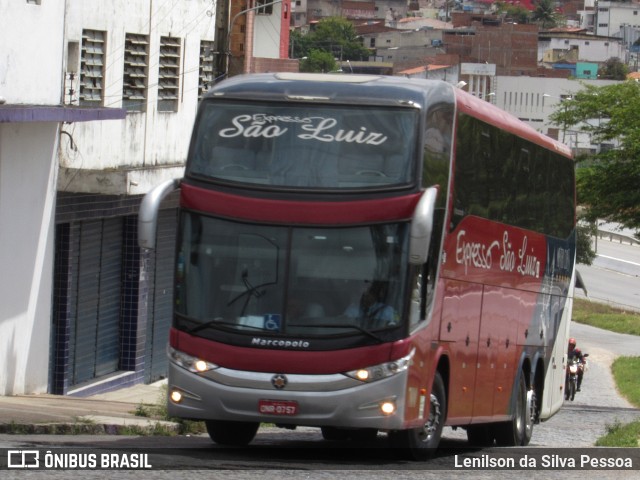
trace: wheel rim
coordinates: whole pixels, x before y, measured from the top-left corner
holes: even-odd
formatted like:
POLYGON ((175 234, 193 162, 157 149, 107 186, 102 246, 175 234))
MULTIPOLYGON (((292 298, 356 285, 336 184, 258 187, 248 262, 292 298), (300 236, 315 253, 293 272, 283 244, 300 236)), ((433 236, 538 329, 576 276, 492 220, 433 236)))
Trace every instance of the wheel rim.
POLYGON ((441 406, 437 396, 432 393, 430 396, 430 408, 428 421, 424 425, 419 434, 420 441, 428 444, 437 432, 441 421, 441 406))
POLYGON ((524 433, 524 425, 525 417, 528 413, 525 408, 526 400, 527 396, 526 395, 518 395, 517 401, 516 418, 516 431, 519 433, 524 433))
POLYGON ((532 436, 533 426, 535 422, 536 414, 536 398, 534 390, 529 390, 527 393, 526 403, 525 422, 525 434, 528 439, 532 436))

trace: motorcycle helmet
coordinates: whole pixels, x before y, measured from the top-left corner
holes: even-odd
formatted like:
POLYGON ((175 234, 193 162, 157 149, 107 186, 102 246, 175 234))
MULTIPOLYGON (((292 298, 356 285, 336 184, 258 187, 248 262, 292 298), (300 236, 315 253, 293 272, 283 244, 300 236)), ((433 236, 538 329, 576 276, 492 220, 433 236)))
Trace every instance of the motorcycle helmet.
POLYGON ((570 338, 568 343, 570 344, 568 345, 573 345, 575 347, 577 343, 575 339, 576 338, 570 338))

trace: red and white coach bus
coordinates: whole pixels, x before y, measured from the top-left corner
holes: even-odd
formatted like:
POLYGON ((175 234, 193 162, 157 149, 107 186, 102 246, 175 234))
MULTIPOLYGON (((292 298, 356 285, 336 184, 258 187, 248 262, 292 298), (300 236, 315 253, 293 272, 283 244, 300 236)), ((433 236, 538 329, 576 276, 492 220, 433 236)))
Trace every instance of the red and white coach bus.
POLYGON ((464 428, 475 444, 527 445, 535 423, 551 417, 562 405, 566 348, 575 282, 575 197, 574 164, 567 147, 539 133, 503 111, 444 82, 380 76, 293 74, 276 73, 238 76, 218 84, 200 103, 183 180, 158 185, 142 202, 139 220, 140 247, 154 247, 157 211, 163 197, 180 187, 180 221, 176 256, 175 307, 169 347, 169 413, 176 417, 204 420, 213 442, 237 445, 251 443, 262 421, 286 427, 318 426, 326 439, 361 438, 386 431, 391 446, 404 448, 415 458, 427 458, 438 445, 444 425, 464 428))

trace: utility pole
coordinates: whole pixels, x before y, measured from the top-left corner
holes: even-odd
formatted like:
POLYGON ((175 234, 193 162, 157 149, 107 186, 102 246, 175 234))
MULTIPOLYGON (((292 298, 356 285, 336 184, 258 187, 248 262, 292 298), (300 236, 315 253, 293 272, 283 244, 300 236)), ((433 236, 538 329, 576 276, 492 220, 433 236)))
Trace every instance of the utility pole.
POLYGON ((229 51, 229 47, 226 43, 228 36, 231 0, 217 0, 216 5, 215 32, 214 39, 216 47, 215 58, 215 73, 214 78, 221 78, 223 74, 227 73, 227 52, 229 51))

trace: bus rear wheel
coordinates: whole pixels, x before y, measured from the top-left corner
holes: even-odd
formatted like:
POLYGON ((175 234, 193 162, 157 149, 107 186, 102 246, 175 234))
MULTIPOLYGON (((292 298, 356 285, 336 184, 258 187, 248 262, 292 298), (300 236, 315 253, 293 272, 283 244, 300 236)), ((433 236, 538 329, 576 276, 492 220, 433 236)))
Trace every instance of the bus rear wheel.
POLYGON ((513 419, 504 423, 496 424, 494 428, 496 443, 500 446, 525 446, 529 444, 532 435, 535 418, 535 394, 533 390, 528 390, 524 372, 521 370, 518 381, 518 386, 513 419))
POLYGON ((241 422, 214 420, 206 420, 205 423, 207 431, 212 441, 220 445, 239 446, 246 446, 252 441, 256 434, 260 424, 256 422, 241 422))
POLYGON ((432 457, 435 453, 440 442, 446 418, 446 413, 447 403, 445 386, 440 374, 436 373, 432 387, 430 398, 429 416, 426 422, 421 428, 404 430, 390 432, 390 440, 392 448, 399 448, 411 458, 415 460, 425 460, 432 457))

